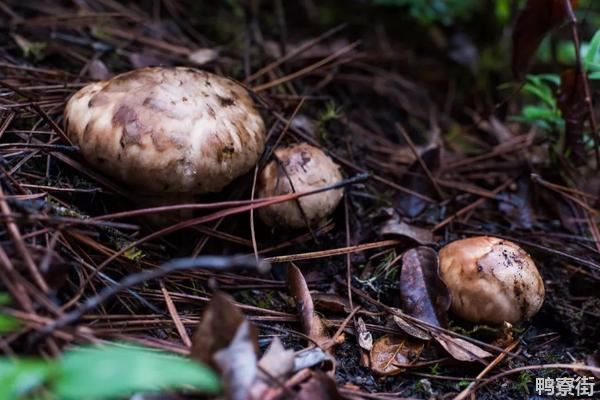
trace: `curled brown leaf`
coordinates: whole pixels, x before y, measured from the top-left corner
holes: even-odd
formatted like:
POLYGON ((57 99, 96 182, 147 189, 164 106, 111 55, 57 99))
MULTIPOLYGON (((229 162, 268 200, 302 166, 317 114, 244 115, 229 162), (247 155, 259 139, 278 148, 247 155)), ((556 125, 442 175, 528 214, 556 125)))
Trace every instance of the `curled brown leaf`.
POLYGON ((418 359, 424 347, 423 343, 407 337, 385 335, 376 340, 370 353, 371 361, 371 367, 374 372, 380 375, 394 375, 403 372, 407 366, 415 363, 418 359))
POLYGON ((455 360, 473 362, 492 356, 492 354, 482 349, 476 345, 459 338, 455 338, 449 335, 442 333, 437 333, 431 332, 434 338, 455 360))
POLYGON ((292 264, 287 267, 287 279, 290 292, 294 298, 304 333, 321 346, 331 341, 327 332, 326 328, 321 319, 315 312, 312 297, 302 273, 299 268, 292 264))
POLYGON ((450 295, 446 286, 439 276, 439 269, 437 252, 430 248, 423 246, 406 251, 402 258, 403 263, 400 280, 401 300, 403 311, 409 315, 435 326, 443 327, 447 326, 447 312, 450 306, 450 295))
MULTIPOLYGON (((191 357, 192 358, 216 367, 215 363, 213 358, 216 352, 229 346, 232 342, 237 333, 240 326, 246 320, 241 310, 236 306, 232 297, 225 293, 221 292, 216 292, 204 311, 202 318, 198 325, 192 340, 191 357)), ((257 333, 256 328, 252 325, 249 325, 249 330, 255 350, 258 350, 257 333)))

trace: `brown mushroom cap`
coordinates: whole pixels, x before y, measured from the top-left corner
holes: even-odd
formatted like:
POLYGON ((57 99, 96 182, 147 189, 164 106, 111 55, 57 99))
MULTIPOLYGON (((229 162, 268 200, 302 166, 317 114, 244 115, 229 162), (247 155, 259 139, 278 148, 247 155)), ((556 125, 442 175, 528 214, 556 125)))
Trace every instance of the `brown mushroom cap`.
POLYGON ((155 67, 136 70, 85 86, 71 97, 64 112, 66 132, 90 164, 130 185, 143 191, 154 193, 202 193, 219 191, 234 179, 250 170, 256 163, 264 148, 264 123, 252 100, 244 88, 232 80, 203 71, 184 67, 168 68, 155 67))
POLYGON ((513 323, 530 318, 541 308, 545 293, 543 281, 531 257, 521 248, 512 242, 493 237, 481 236, 456 241, 444 246, 439 253, 441 277, 448 287, 452 298, 451 308, 454 313, 467 320, 475 322, 500 323, 505 321, 513 323))
MULTIPOLYGON (((271 161, 262 171, 257 182, 257 193, 260 198, 269 197, 297 192, 303 192, 313 190, 339 182, 342 178, 339 166, 320 149, 305 143, 301 143, 275 150, 275 155, 278 160, 271 161)), ((293 200, 258 209, 258 216, 267 225, 276 227, 299 228, 304 227, 306 222, 298 205, 298 201, 306 218, 311 225, 320 222, 332 214, 343 196, 343 189, 334 189, 293 200)))

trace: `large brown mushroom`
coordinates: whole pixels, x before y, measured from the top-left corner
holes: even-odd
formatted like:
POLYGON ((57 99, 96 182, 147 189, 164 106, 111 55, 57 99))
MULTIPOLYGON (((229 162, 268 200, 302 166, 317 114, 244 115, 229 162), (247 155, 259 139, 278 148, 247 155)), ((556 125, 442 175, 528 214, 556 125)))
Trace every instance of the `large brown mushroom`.
MULTIPOLYGON (((258 198, 270 197, 292 193, 310 191, 334 184, 342 180, 342 176, 338 165, 321 150, 306 143, 302 143, 275 150, 275 159, 264 168, 259 177, 257 184, 258 198)), ((307 223, 311 225, 322 221, 333 213, 343 195, 343 189, 334 189, 315 194, 261 208, 257 212, 260 219, 267 225, 273 227, 294 229, 304 227, 307 223)))
POLYGON ((444 246, 439 253, 441 279, 446 283, 451 295, 451 309, 456 315, 473 322, 499 323, 508 322, 513 323, 530 318, 541 308, 545 293, 543 281, 531 257, 524 250, 514 243, 494 237, 480 236, 456 241, 444 246))
POLYGON ((136 70, 119 75, 109 80, 89 84, 74 94, 68 102, 64 114, 66 133, 75 145, 79 146, 83 157, 92 165, 140 192, 161 198, 181 199, 196 194, 219 191, 236 178, 250 170, 256 163, 264 148, 264 123, 247 91, 233 80, 195 69, 179 67, 173 68, 154 67, 136 70))

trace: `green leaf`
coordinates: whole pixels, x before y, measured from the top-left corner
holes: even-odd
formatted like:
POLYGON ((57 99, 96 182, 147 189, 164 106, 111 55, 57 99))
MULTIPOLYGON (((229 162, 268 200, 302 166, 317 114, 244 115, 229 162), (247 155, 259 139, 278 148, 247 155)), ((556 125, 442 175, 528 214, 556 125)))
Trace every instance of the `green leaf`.
POLYGON ((600 63, 590 63, 586 65, 586 70, 589 72, 596 72, 600 71, 600 63))
POLYGON ((560 85, 560 76, 557 74, 538 74, 537 76, 539 77, 541 81, 546 81, 558 86, 560 85))
POLYGON ((0 292, 0 305, 7 305, 11 300, 10 296, 6 293, 4 293, 0 292))
POLYGON ((66 353, 60 362, 61 368, 60 372, 61 376, 56 385, 56 393, 60 399, 71 399, 75 400, 86 399, 103 399, 129 395, 135 392, 154 392, 169 389, 178 389, 187 388, 206 393, 215 394, 220 391, 220 384, 218 376, 208 368, 198 363, 181 357, 169 355, 149 349, 120 344, 114 344, 108 346, 79 348, 66 353))
POLYGON ((0 358, 0 399, 17 399, 38 388, 47 381, 52 374, 54 368, 54 364, 41 361, 25 360, 21 359, 17 360, 11 360, 4 358, 0 358))
POLYGON ((589 79, 592 80, 600 80, 600 71, 598 72, 594 72, 589 75, 589 79))
POLYGON ((528 105, 522 108, 522 116, 526 119, 533 122, 540 120, 544 120, 546 121, 553 122, 560 119, 558 115, 551 110, 545 107, 536 106, 532 105, 528 105))
POLYGON ((591 64, 597 61, 597 57, 600 49, 600 30, 598 30, 593 37, 586 52, 584 59, 584 64, 591 64))
POLYGON ((552 92, 551 88, 544 84, 538 81, 535 83, 528 83, 523 86, 523 92, 528 93, 533 95, 546 104, 550 107, 554 109, 556 103, 552 92))
POLYGON ((1 315, 0 313, 0 333, 5 333, 12 332, 19 328, 20 324, 18 320, 15 318, 11 316, 7 315, 1 315))

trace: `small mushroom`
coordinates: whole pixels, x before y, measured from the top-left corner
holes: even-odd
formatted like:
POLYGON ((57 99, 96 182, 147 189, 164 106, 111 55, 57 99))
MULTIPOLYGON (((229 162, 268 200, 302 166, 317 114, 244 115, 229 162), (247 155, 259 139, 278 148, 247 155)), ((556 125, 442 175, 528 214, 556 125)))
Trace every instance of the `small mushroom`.
POLYGON ((512 323, 528 319, 541 309, 545 293, 543 281, 531 257, 519 246, 509 241, 487 236, 479 236, 452 242, 441 249, 439 253, 441 279, 446 283, 451 295, 451 309, 457 315, 469 321, 499 324, 505 321, 512 323))
MULTIPOLYGON (((342 176, 338 165, 320 149, 305 143, 301 143, 275 150, 275 159, 265 166, 259 177, 257 184, 257 194, 259 198, 270 197, 292 193, 310 191, 334 184, 342 180, 342 176)), ((343 189, 334 189, 302 197, 298 199, 276 204, 258 209, 257 213, 260 218, 267 226, 292 229, 304 227, 307 222, 312 225, 322 221, 332 214, 343 196, 343 189)))
POLYGON ((83 156, 91 165, 141 192, 163 198, 190 198, 190 195, 219 191, 236 178, 250 170, 256 163, 264 148, 264 123, 252 100, 244 88, 232 80, 203 71, 182 67, 170 68, 155 67, 140 69, 125 73, 108 80, 89 84, 74 94, 68 102, 64 113, 65 129, 68 136, 79 147, 83 156))

